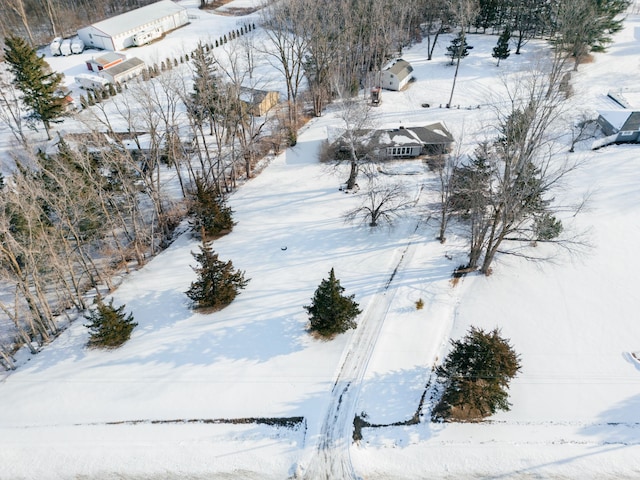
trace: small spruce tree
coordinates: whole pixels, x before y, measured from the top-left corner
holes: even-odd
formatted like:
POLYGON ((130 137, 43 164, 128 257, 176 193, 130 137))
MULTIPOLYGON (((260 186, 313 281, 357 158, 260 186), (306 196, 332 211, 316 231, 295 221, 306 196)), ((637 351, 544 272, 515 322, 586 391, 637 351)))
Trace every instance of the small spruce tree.
POLYGON ((108 304, 104 304, 102 301, 98 301, 96 309, 91 311, 85 318, 91 322, 86 325, 90 332, 90 337, 88 343, 89 348, 101 348, 110 349, 119 347, 129 339, 133 330, 138 325, 134 321, 131 313, 127 314, 124 312, 125 304, 117 308, 113 306, 113 298, 108 304))
POLYGON ((224 197, 216 186, 209 185, 205 180, 200 177, 196 177, 195 182, 195 188, 192 193, 193 201, 190 211, 192 218, 190 222, 190 226, 193 231, 200 234, 202 239, 206 241, 217 238, 230 232, 235 224, 233 220, 233 212, 231 208, 227 206, 224 197))
POLYGON ((433 420, 456 421, 478 421, 500 410, 509 410, 508 395, 507 391, 510 381, 521 368, 519 357, 507 340, 502 338, 498 329, 488 332, 472 327, 462 340, 450 341, 453 347, 441 366, 436 369, 436 373, 445 384, 445 389, 441 399, 432 412, 433 420))
POLYGON ((505 27, 505 28, 501 35, 499 36, 496 47, 493 48, 492 56, 497 59, 497 66, 499 66, 501 60, 507 59, 510 55, 509 41, 511 37, 511 33, 509 27, 505 27))
POLYGON ((471 47, 467 44, 465 35, 463 31, 460 31, 451 41, 450 45, 447 47, 447 51, 446 55, 450 57, 451 59, 450 65, 453 65, 456 60, 464 58, 469 55, 469 51, 471 47))
POLYGON ((309 330, 317 333, 324 337, 330 337, 356 327, 355 319, 361 312, 357 303, 353 300, 355 295, 343 296, 344 287, 340 286, 340 281, 336 279, 333 267, 330 272, 329 279, 323 279, 315 292, 310 305, 304 307, 309 316, 310 324, 309 330))
POLYGON ((245 288, 249 280, 244 278, 244 272, 235 270, 231 261, 224 262, 218 259, 218 254, 213 251, 210 242, 204 242, 200 247, 200 253, 191 253, 200 266, 191 268, 198 274, 198 279, 192 283, 186 294, 192 300, 194 308, 209 311, 219 310, 230 304, 238 294, 240 290, 245 288))

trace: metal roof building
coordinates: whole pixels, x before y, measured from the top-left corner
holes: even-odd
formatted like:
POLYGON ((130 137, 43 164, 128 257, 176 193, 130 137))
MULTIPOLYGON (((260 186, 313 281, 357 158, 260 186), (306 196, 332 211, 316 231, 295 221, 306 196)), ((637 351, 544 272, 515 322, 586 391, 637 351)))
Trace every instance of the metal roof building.
POLYGON ((78 30, 78 35, 88 48, 95 48, 114 51, 133 46, 133 37, 138 33, 157 28, 166 33, 189 23, 187 9, 169 0, 160 1, 93 24, 87 27, 78 30))
POLYGON ((99 71, 100 76, 113 84, 122 83, 141 74, 146 67, 145 63, 139 58, 134 57, 110 67, 99 71))

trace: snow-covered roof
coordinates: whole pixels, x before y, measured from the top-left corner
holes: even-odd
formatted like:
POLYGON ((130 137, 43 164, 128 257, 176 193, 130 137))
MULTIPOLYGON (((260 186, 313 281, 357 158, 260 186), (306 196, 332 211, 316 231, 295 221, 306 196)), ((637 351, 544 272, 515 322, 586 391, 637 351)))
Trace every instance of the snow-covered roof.
POLYGON ((102 21, 92 24, 93 27, 108 35, 113 37, 118 35, 135 29, 142 25, 144 25, 174 14, 178 12, 186 9, 170 0, 162 0, 160 1, 102 21))
POLYGON ((599 111, 598 113, 613 127, 620 131, 627 120, 633 112, 629 110, 623 109, 615 110, 599 111))
POLYGON ((387 66, 384 70, 392 73, 399 77, 403 78, 407 76, 412 72, 413 72, 413 68, 410 63, 402 59, 396 59, 391 65, 387 66))
POLYGON ((378 131, 377 140, 378 145, 384 146, 425 145, 447 144, 453 142, 453 138, 451 134, 441 122, 437 122, 426 126, 410 127, 401 127, 397 129, 378 131))
POLYGON ((130 70, 135 69, 143 65, 144 65, 144 61, 136 57, 133 57, 104 70, 103 71, 114 77, 117 75, 124 73, 130 70))

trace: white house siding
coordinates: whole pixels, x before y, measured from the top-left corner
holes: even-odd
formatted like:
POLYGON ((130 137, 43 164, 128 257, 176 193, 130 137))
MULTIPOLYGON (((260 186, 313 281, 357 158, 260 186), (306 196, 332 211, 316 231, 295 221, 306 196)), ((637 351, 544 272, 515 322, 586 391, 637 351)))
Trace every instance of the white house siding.
POLYGON ((413 69, 409 63, 402 59, 397 59, 389 66, 381 72, 381 87, 389 90, 400 91, 410 80, 413 69))
POLYGON ((145 30, 157 27, 161 29, 163 33, 173 30, 189 23, 187 9, 169 0, 162 1, 113 17, 78 30, 78 36, 88 46, 108 50, 121 50, 128 47, 133 46, 133 36, 145 30))

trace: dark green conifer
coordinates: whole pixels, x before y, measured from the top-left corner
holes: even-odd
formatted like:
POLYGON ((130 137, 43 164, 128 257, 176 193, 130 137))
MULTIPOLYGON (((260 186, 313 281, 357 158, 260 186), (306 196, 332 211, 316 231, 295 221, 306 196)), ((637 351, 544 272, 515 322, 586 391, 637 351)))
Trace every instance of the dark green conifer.
POLYGON ((192 300, 194 308, 209 311, 219 310, 230 304, 238 294, 240 290, 245 288, 249 280, 244 278, 244 272, 235 270, 231 261, 224 262, 218 259, 218 254, 213 251, 210 242, 204 242, 200 247, 200 253, 191 253, 195 260, 199 263, 199 267, 192 267, 199 277, 191 285, 185 294, 192 300))
POLYGON ((126 314, 124 311, 125 305, 118 307, 113 307, 113 298, 108 304, 98 301, 96 309, 91 311, 85 318, 91 322, 85 325, 90 331, 90 337, 88 343, 88 347, 109 349, 119 347, 129 339, 133 330, 138 324, 134 322, 132 313, 126 314))
POLYGON ((333 267, 330 272, 329 279, 323 279, 314 294, 311 305, 303 306, 309 315, 310 325, 309 330, 317 333, 324 337, 330 337, 356 327, 355 319, 361 312, 357 303, 353 300, 355 295, 343 296, 344 288, 340 285, 340 281, 336 279, 333 267))
POLYGON ((492 56, 498 60, 497 65, 498 67, 501 60, 507 59, 510 55, 509 41, 511 37, 511 33, 509 27, 505 27, 503 32, 498 39, 496 47, 493 48, 492 56))
POLYGON ((460 31, 452 40, 450 44, 447 48, 447 53, 445 54, 451 58, 450 65, 453 65, 456 60, 464 58, 468 56, 470 48, 466 41, 466 37, 463 31, 460 31))
POLYGON ((10 71, 14 77, 12 82, 23 94, 22 101, 28 111, 28 119, 32 122, 38 121, 43 123, 48 138, 51 139, 50 131, 51 123, 58 122, 65 112, 66 106, 65 94, 61 88, 62 74, 51 71, 43 56, 38 56, 36 50, 30 46, 23 38, 8 35, 5 39, 4 55, 10 71))
POLYGON ((202 239, 206 241, 217 238, 230 232, 235 224, 233 220, 233 212, 231 208, 227 206, 224 197, 216 186, 208 184, 201 176, 195 179, 195 188, 192 193, 193 203, 190 210, 192 217, 190 224, 193 231, 200 234, 202 239))
POLYGON ((488 332, 472 327, 463 339, 450 342, 453 348, 436 372, 445 385, 445 389, 440 401, 434 409, 432 416, 436 420, 477 421, 500 410, 509 410, 508 394, 507 389, 511 380, 521 368, 519 357, 506 339, 502 338, 498 329, 488 332))

